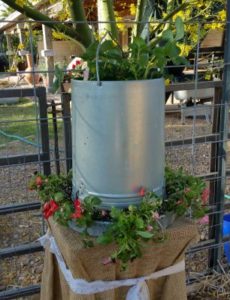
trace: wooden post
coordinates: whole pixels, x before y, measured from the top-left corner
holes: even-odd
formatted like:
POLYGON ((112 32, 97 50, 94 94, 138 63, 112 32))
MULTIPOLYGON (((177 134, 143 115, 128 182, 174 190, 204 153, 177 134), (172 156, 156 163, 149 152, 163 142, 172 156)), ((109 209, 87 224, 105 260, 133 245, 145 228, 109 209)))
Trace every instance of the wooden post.
POLYGON ((46 91, 44 87, 40 87, 36 89, 36 96, 38 97, 39 105, 39 113, 40 119, 39 117, 40 125, 40 129, 42 148, 42 159, 44 175, 48 175, 51 173, 50 156, 49 138, 49 134, 47 108, 47 104, 46 91))
POLYGON ((17 31, 20 43, 21 44, 23 44, 24 46, 25 40, 25 34, 24 23, 18 23, 17 26, 17 31))
POLYGON ((47 71, 46 78, 46 86, 48 90, 50 90, 52 86, 54 74, 54 59, 53 54, 52 37, 52 33, 51 29, 44 25, 42 25, 43 37, 44 50, 42 52, 42 56, 46 57, 45 58, 46 67, 47 71))
POLYGON ((8 31, 4 32, 4 33, 6 37, 7 47, 7 51, 6 53, 8 57, 9 63, 9 67, 11 67, 12 66, 14 53, 13 51, 12 38, 11 39, 12 34, 9 32, 8 31))
POLYGON ((72 136, 71 117, 71 110, 70 106, 71 98, 71 94, 65 92, 62 84, 61 87, 61 93, 62 109, 62 113, 64 129, 64 141, 65 147, 66 165, 66 169, 68 173, 72 167, 72 136))

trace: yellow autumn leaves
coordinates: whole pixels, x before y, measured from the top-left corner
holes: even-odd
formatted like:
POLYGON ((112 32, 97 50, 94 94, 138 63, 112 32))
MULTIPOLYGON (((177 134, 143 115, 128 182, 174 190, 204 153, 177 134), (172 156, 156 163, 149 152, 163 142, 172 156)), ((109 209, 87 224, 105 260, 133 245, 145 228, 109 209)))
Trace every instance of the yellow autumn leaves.
POLYGON ((15 0, 15 2, 18 6, 23 7, 25 4, 25 0, 15 0))

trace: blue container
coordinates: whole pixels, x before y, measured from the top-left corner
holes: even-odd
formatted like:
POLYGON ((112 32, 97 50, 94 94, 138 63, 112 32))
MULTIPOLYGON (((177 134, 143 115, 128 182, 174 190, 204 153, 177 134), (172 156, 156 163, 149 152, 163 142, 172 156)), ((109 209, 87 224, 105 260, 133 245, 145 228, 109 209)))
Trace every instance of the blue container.
MULTIPOLYGON (((230 241, 230 214, 226 214, 225 216, 224 214, 223 221, 223 237, 227 237, 228 236, 230 241)), ((227 258, 229 264, 230 262, 230 242, 225 242, 224 245, 224 252, 227 258)))

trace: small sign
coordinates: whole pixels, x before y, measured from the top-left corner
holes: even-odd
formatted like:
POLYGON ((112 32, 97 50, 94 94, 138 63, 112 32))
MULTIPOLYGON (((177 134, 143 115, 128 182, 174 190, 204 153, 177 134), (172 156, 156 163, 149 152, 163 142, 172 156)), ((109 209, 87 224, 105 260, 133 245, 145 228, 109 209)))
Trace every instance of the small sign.
POLYGON ((44 57, 50 57, 54 56, 54 52, 53 49, 48 49, 44 50, 41 50, 41 56, 44 57))

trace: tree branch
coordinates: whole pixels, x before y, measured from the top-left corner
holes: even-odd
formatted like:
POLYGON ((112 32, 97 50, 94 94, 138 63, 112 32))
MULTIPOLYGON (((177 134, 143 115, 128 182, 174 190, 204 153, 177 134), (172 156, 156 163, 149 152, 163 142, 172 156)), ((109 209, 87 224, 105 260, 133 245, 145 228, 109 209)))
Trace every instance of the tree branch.
POLYGON ((84 6, 84 1, 80 0, 68 0, 68 4, 70 9, 70 11, 72 18, 76 23, 73 25, 75 26, 77 31, 81 37, 81 40, 83 44, 87 47, 92 43, 94 39, 91 29, 90 29, 85 15, 84 6))
POLYGON ((47 26, 53 29, 62 33, 66 36, 75 41, 78 41, 85 47, 89 46, 85 42, 80 33, 79 33, 75 30, 63 24, 59 23, 55 23, 52 19, 38 11, 38 10, 34 9, 27 5, 22 5, 17 4, 15 0, 2 0, 3 2, 12 8, 30 18, 36 21, 38 21, 47 26))

